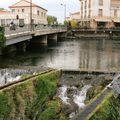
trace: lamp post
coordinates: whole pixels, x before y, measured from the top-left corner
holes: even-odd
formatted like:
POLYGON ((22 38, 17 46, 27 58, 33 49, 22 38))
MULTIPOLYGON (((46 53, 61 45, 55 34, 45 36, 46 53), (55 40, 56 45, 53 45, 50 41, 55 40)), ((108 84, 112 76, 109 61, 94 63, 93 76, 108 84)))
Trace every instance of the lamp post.
POLYGON ((64 6, 64 21, 66 21, 66 4, 62 4, 60 5, 64 6))
POLYGON ((30 29, 32 32, 32 0, 30 0, 30 29))

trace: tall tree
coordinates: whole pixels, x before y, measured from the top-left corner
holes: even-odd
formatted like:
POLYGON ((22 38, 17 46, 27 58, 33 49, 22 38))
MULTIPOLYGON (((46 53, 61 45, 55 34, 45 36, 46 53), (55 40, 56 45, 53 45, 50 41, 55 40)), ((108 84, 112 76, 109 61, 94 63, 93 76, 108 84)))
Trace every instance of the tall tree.
POLYGON ((4 8, 0 8, 0 10, 4 10, 4 8))
POLYGON ((47 20, 49 25, 53 25, 58 24, 57 18, 54 16, 47 16, 47 20))

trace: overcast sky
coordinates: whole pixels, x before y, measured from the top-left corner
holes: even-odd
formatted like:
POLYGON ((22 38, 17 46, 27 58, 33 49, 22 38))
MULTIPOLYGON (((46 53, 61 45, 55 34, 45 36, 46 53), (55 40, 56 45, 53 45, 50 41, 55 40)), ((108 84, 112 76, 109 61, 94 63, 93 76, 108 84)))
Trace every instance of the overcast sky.
MULTIPOLYGON (((48 10, 48 14, 51 15, 55 16, 57 17, 59 22, 62 22, 64 19, 64 7, 60 5, 62 4, 60 3, 65 4, 66 4, 66 9, 67 7, 66 13, 67 15, 65 16, 69 16, 69 12, 70 13, 74 12, 79 11, 79 0, 32 0, 33 2, 33 3, 37 4, 42 7, 46 8, 48 10)), ((9 6, 19 1, 20 0, 0 0, 0 8, 6 8, 7 10, 8 6, 9 6)))

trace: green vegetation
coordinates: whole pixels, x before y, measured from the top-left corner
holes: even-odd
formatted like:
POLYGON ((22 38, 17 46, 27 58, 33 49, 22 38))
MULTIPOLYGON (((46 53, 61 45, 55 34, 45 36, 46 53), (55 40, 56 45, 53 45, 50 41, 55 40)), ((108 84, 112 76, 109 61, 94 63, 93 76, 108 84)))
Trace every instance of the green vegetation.
POLYGON ((4 8, 0 8, 1 11, 6 9, 4 9, 4 8))
POLYGON ((0 47, 1 49, 4 45, 5 39, 6 41, 4 34, 4 28, 2 27, 0 27, 0 47))
POLYGON ((78 24, 76 20, 71 20, 70 23, 72 28, 77 28, 78 26, 78 24))
POLYGON ((73 20, 69 21, 64 21, 64 25, 69 26, 67 27, 71 29, 72 28, 77 28, 78 26, 78 22, 76 20, 73 20))
POLYGON ((59 119, 55 117, 59 117, 56 115, 59 114, 61 109, 61 106, 59 101, 57 99, 56 101, 52 101, 48 102, 46 106, 45 107, 45 111, 43 112, 42 113, 39 118, 39 120, 51 120, 56 119, 54 120, 59 119))
POLYGON ((47 16, 47 20, 49 25, 54 25, 58 24, 57 18, 53 16, 47 16))
POLYGON ((100 96, 98 95, 102 93, 101 92, 105 87, 102 85, 98 85, 100 86, 94 86, 88 90, 90 91, 87 92, 87 97, 85 101, 86 105, 87 104, 91 101, 93 100, 98 96, 100 96))
POLYGON ((109 94, 102 103, 102 104, 99 105, 93 113, 92 112, 88 119, 91 120, 120 120, 120 99, 115 99, 112 94, 109 94))
POLYGON ((46 104, 45 109, 41 114, 39 118, 39 120, 68 120, 68 118, 63 114, 65 113, 61 113, 65 111, 62 111, 62 107, 61 103, 59 99, 55 99, 55 100, 50 101, 46 104))
POLYGON ((31 120, 37 115, 35 114, 42 110, 42 118, 39 119, 41 119, 45 117, 49 117, 47 118, 57 115, 60 111, 60 104, 58 100, 53 101, 49 102, 48 101, 53 98, 53 97, 56 93, 58 80, 60 73, 59 71, 51 71, 51 72, 44 74, 26 81, 10 87, 1 91, 0 92, 0 120, 16 120, 20 119, 27 120, 31 120))

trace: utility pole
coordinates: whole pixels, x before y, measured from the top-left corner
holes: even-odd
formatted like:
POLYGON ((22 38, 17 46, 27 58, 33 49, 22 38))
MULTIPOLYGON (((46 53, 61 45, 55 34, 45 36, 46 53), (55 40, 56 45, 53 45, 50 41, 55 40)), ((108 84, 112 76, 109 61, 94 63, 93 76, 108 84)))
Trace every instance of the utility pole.
POLYGON ((66 4, 62 4, 60 5, 64 6, 64 21, 66 21, 66 4))
POLYGON ((30 31, 32 31, 32 0, 30 0, 30 31))

